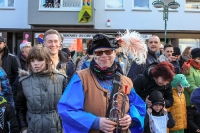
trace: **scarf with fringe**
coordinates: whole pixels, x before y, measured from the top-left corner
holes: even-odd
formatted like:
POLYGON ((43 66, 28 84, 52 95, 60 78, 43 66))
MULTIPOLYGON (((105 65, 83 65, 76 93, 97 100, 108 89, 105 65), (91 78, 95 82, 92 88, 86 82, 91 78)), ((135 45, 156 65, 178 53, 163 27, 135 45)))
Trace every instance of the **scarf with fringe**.
POLYGON ((90 67, 90 69, 92 72, 99 80, 103 80, 110 79, 114 78, 116 71, 117 71, 123 75, 122 69, 121 68, 119 64, 115 62, 114 62, 112 66, 107 68, 101 68, 94 60, 94 58, 91 62, 90 67))

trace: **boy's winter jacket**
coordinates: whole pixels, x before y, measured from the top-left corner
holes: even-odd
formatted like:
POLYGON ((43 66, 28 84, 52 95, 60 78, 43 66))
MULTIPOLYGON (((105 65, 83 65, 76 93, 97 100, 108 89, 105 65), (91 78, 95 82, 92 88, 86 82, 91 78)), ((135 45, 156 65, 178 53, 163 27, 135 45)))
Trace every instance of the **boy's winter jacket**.
POLYGON ((0 133, 20 133, 19 126, 17 119, 15 115, 15 113, 14 109, 11 104, 8 104, 4 98, 0 96, 0 133))

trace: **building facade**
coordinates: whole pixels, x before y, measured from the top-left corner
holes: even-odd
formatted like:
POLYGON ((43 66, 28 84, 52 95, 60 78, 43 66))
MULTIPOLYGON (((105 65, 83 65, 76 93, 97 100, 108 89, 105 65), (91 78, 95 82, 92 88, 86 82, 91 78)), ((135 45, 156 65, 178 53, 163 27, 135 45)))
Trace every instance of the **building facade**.
MULTIPOLYGON (((103 33, 115 36, 118 32, 122 32, 126 29, 137 31, 141 33, 146 39, 153 34, 158 35, 161 39, 162 43, 164 43, 165 22, 163 19, 163 8, 157 9, 151 4, 156 0, 27 0, 0 0, 0 15, 5 17, 0 22, 0 34, 7 38, 7 43, 11 52, 15 54, 19 52, 19 45, 23 39, 23 37, 27 32, 30 36, 29 41, 33 42, 33 45, 41 44, 38 40, 39 36, 49 29, 56 29, 63 35, 64 39, 63 45, 72 49, 78 50, 85 49, 87 40, 92 38, 95 33, 103 33), (86 14, 82 15, 86 18, 87 22, 78 21, 80 20, 79 15, 81 11, 86 14), (91 4, 91 14, 87 14, 87 9, 83 10, 83 5, 90 6, 91 4)), ((200 37, 200 27, 197 22, 200 22, 200 0, 178 0, 180 7, 174 10, 172 9, 168 9, 167 33, 167 42, 184 49, 186 46, 199 47, 200 45, 199 41, 200 37)), ((175 0, 160 0, 167 4, 175 0)))

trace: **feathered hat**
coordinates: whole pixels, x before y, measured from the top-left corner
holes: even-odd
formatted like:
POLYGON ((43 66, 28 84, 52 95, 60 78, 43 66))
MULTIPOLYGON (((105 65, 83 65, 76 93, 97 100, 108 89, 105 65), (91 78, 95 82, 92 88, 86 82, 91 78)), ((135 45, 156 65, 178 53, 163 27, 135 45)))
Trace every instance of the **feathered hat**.
POLYGON ((115 49, 119 47, 118 41, 115 37, 111 37, 101 33, 97 34, 96 33, 93 37, 92 42, 89 46, 89 51, 87 52, 91 53, 95 52, 93 51, 96 50, 98 48, 111 48, 115 49))
POLYGON ((28 42, 29 35, 27 34, 25 34, 25 38, 21 44, 20 45, 20 50, 23 51, 21 50, 29 44, 31 45, 31 42, 28 42))
POLYGON ((135 31, 132 32, 128 30, 127 29, 125 33, 120 33, 119 32, 120 36, 118 39, 120 44, 120 46, 123 50, 124 51, 131 54, 133 58, 134 61, 138 64, 142 64, 146 63, 147 53, 148 52, 147 49, 147 44, 146 46, 144 38, 141 35, 141 34, 135 31))

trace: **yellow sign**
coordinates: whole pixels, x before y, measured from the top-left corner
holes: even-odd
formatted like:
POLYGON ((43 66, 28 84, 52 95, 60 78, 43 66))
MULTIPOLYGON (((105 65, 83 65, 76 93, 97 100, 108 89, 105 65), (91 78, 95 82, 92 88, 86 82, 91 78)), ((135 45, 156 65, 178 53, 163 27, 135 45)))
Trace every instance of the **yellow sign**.
POLYGON ((92 8, 91 3, 92 5, 91 1, 93 0, 81 0, 83 1, 83 5, 81 10, 80 11, 78 15, 78 22, 81 23, 87 23, 91 17, 92 15, 92 8))

